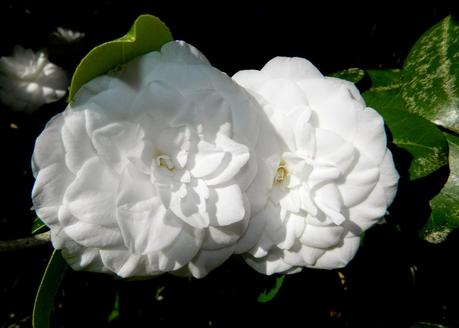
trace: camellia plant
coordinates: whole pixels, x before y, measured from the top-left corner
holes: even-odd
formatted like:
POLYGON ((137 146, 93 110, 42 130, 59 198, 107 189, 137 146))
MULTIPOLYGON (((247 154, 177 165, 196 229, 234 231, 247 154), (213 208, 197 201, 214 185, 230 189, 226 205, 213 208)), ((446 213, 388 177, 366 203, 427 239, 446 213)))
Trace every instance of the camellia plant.
MULTIPOLYGON (((166 273, 203 278, 233 255, 240 256, 255 270, 264 274, 293 274, 305 268, 334 269, 346 266, 356 253, 365 231, 377 223, 391 222, 405 229, 396 218, 404 215, 403 208, 414 206, 413 197, 422 182, 448 169, 437 190, 429 190, 431 212, 418 236, 432 243, 441 243, 459 224, 458 158, 459 154, 459 25, 448 16, 425 33, 412 48, 402 68, 382 70, 345 69, 325 78, 307 59, 275 57, 260 70, 243 70, 231 77, 213 67, 199 50, 182 41, 174 41, 168 28, 155 16, 141 15, 126 36, 95 47, 81 62, 72 77, 67 109, 50 120, 36 142, 32 163, 36 180, 32 193, 34 208, 38 216, 32 234, 41 234, 47 227, 55 250, 49 261, 36 297, 33 319, 33 327, 48 327, 55 294, 69 264, 73 269, 108 273, 120 278, 143 279, 166 273)), ((286 276, 280 275, 273 291, 260 295, 259 302, 267 302, 275 296, 286 276)))

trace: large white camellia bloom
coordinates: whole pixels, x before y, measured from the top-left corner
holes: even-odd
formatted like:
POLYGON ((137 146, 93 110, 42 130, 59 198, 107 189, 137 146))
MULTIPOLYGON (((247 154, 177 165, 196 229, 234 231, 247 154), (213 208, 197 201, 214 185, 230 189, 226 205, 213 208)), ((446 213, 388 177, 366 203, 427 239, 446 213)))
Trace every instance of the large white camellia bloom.
POLYGON ((94 79, 82 87, 66 110, 52 119, 37 140, 33 157, 33 169, 36 180, 33 191, 33 203, 38 215, 51 229, 52 242, 74 269, 114 273, 121 277, 137 277, 157 275, 165 272, 202 277, 226 260, 235 250, 235 245, 247 227, 250 216, 264 206, 271 183, 256 172, 270 172, 277 164, 276 138, 268 119, 252 96, 226 75, 214 68, 198 50, 182 42, 169 42, 158 52, 151 52, 130 62, 119 70, 94 79), (255 201, 249 205, 248 197, 255 201))
POLYGON ((261 71, 250 70, 238 72, 233 78, 256 96, 276 130, 282 143, 281 155, 277 170, 273 175, 272 184, 268 202, 264 209, 253 217, 245 235, 240 241, 241 247, 250 249, 246 257, 247 263, 260 272, 267 274, 282 272, 290 273, 299 271, 304 267, 331 269, 345 266, 354 256, 358 248, 360 234, 382 218, 395 196, 398 178, 390 151, 386 147, 386 137, 382 118, 376 111, 367 107, 355 86, 347 81, 325 77, 306 59, 277 57, 266 64, 261 71))
POLYGON ((67 92, 68 80, 64 70, 56 65, 50 62, 44 52, 40 51, 36 53, 29 49, 25 49, 20 46, 16 46, 11 57, 0 57, 0 100, 14 110, 21 111, 32 112, 44 104, 55 102, 62 98, 67 92))

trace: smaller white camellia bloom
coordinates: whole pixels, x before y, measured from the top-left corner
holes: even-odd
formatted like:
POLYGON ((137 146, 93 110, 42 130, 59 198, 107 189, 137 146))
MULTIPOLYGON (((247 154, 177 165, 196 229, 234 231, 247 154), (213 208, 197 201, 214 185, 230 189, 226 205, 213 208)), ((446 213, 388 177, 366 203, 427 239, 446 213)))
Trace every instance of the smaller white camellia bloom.
POLYGON ((249 250, 245 257, 248 264, 264 274, 298 272, 303 267, 331 269, 345 266, 354 256, 358 248, 360 234, 383 218, 395 195, 398 179, 391 153, 386 146, 386 136, 382 117, 374 110, 366 107, 364 101, 353 84, 340 79, 325 77, 306 59, 277 57, 266 64, 261 71, 250 70, 238 72, 233 78, 256 96, 276 130, 282 144, 282 151, 277 169, 272 175, 272 187, 266 207, 253 217, 245 235, 240 241, 241 247, 249 250))
POLYGON ((225 74, 212 67, 204 56, 195 48, 183 42, 168 42, 161 50, 141 56, 115 71, 92 80, 82 87, 66 110, 52 119, 37 140, 33 157, 33 170, 36 180, 33 190, 33 203, 39 217, 50 227, 53 244, 74 269, 114 273, 121 277, 138 277, 158 275, 165 272, 202 277, 222 263, 236 251, 236 244, 247 227, 250 216, 265 205, 271 184, 259 172, 271 172, 278 163, 277 138, 268 119, 252 96, 225 74))
POLYGON ((0 100, 14 111, 21 111, 32 112, 44 104, 55 102, 62 98, 67 93, 68 80, 64 70, 49 61, 45 53, 40 51, 36 53, 29 49, 25 49, 20 46, 16 46, 11 57, 0 57, 0 100))
POLYGON ((83 32, 75 31, 61 27, 57 27, 56 32, 55 30, 52 34, 53 40, 59 43, 74 43, 79 41, 85 37, 85 33, 83 32))

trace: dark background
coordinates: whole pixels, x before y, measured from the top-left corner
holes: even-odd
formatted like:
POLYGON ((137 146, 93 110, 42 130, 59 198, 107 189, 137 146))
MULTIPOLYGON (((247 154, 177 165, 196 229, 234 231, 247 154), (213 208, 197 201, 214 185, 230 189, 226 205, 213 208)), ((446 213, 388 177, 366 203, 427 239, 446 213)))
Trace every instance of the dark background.
MULTIPOLYGON (((328 271, 306 269, 302 273, 286 277, 283 287, 273 301, 263 304, 256 302, 259 293, 274 286, 275 279, 258 274, 237 259, 233 259, 202 280, 179 278, 167 275, 150 281, 136 282, 119 281, 104 275, 68 271, 57 297, 54 323, 55 327, 166 327, 187 325, 197 327, 269 326, 279 322, 278 327, 290 325, 309 327, 411 327, 417 322, 434 322, 450 327, 459 327, 459 272, 457 268, 459 240, 457 231, 441 245, 430 245, 416 237, 417 229, 428 216, 428 208, 418 205, 432 196, 414 187, 403 191, 391 212, 394 219, 388 224, 375 227, 366 234, 363 245, 356 257, 345 269, 328 271), (119 297, 119 317, 107 324, 107 318, 113 308, 116 293, 119 297), (163 299, 158 300, 156 293, 161 286, 163 299)), ((268 60, 277 55, 306 57, 326 74, 349 67, 372 68, 400 68, 413 43, 429 28, 449 14, 458 17, 452 2, 424 4, 420 2, 407 8, 381 1, 358 5, 346 2, 342 4, 280 1, 273 4, 218 1, 206 5, 201 2, 129 1, 60 2, 3 0, 0 4, 0 56, 9 55, 16 43, 35 50, 47 48, 50 60, 65 68, 71 74, 78 62, 92 47, 125 34, 137 16, 144 13, 155 14, 168 25, 176 39, 183 39, 200 49, 215 66, 231 75, 241 69, 260 69, 268 60), (86 37, 75 46, 56 46, 48 36, 58 25, 86 33, 86 37)), ((64 101, 44 106, 35 114, 14 113, 0 104, 0 160, 1 184, 0 239, 10 239, 28 236, 34 215, 31 210, 30 191, 34 180, 29 169, 34 140, 50 117, 65 108, 64 101)), ((0 254, 0 327, 30 327, 34 295, 51 250, 47 245, 38 248, 0 254)), ((420 183, 425 189, 436 182, 434 177, 420 183)))

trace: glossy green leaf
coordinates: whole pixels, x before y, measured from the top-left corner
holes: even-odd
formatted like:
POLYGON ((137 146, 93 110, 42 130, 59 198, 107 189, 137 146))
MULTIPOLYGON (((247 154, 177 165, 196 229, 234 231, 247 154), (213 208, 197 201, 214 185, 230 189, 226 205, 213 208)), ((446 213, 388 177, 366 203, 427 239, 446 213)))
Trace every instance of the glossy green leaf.
POLYGON ((31 233, 34 235, 43 232, 47 229, 47 226, 39 219, 41 218, 36 217, 33 222, 32 224, 31 233))
POLYGON ((50 328, 50 316, 54 306, 54 299, 66 270, 68 267, 59 250, 55 250, 52 254, 42 278, 39 288, 36 295, 32 316, 32 322, 33 328, 50 328))
POLYGON ((426 240, 432 243, 439 243, 445 240, 449 233, 459 226, 459 137, 449 134, 445 134, 449 145, 449 159, 450 175, 445 185, 439 194, 432 199, 430 203, 432 209, 431 216, 421 232, 421 236, 426 240))
POLYGON ((413 180, 424 177, 437 170, 441 167, 448 164, 448 145, 446 140, 442 133, 434 124, 419 116, 408 112, 404 110, 404 103, 397 88, 382 89, 380 88, 373 88, 363 94, 366 104, 378 111, 383 117, 389 129, 393 139, 393 143, 409 152, 413 158, 409 168, 410 179, 413 180))
POLYGON ((416 43, 410 52, 404 64, 404 68, 402 72, 402 95, 410 112, 418 114, 431 121, 455 132, 459 132, 459 25, 449 16, 428 30, 416 43))
POLYGON ((172 36, 170 31, 164 23, 156 17, 151 15, 141 15, 136 20, 128 33, 124 36, 115 40, 104 43, 94 48, 85 56, 76 69, 71 82, 69 93, 69 101, 72 101, 76 93, 82 85, 94 78, 124 64, 134 58, 149 52, 160 50, 162 45, 172 40, 172 36))
POLYGON ((280 289, 283 283, 285 276, 286 275, 282 275, 282 276, 276 278, 276 282, 274 288, 273 288, 268 292, 267 293, 266 289, 259 295, 258 299, 257 299, 259 303, 265 303, 270 301, 276 296, 280 289))
POLYGON ((365 71, 361 69, 357 68, 349 68, 344 70, 336 72, 330 75, 330 76, 340 78, 349 81, 353 83, 356 83, 363 79, 365 75, 365 71))

